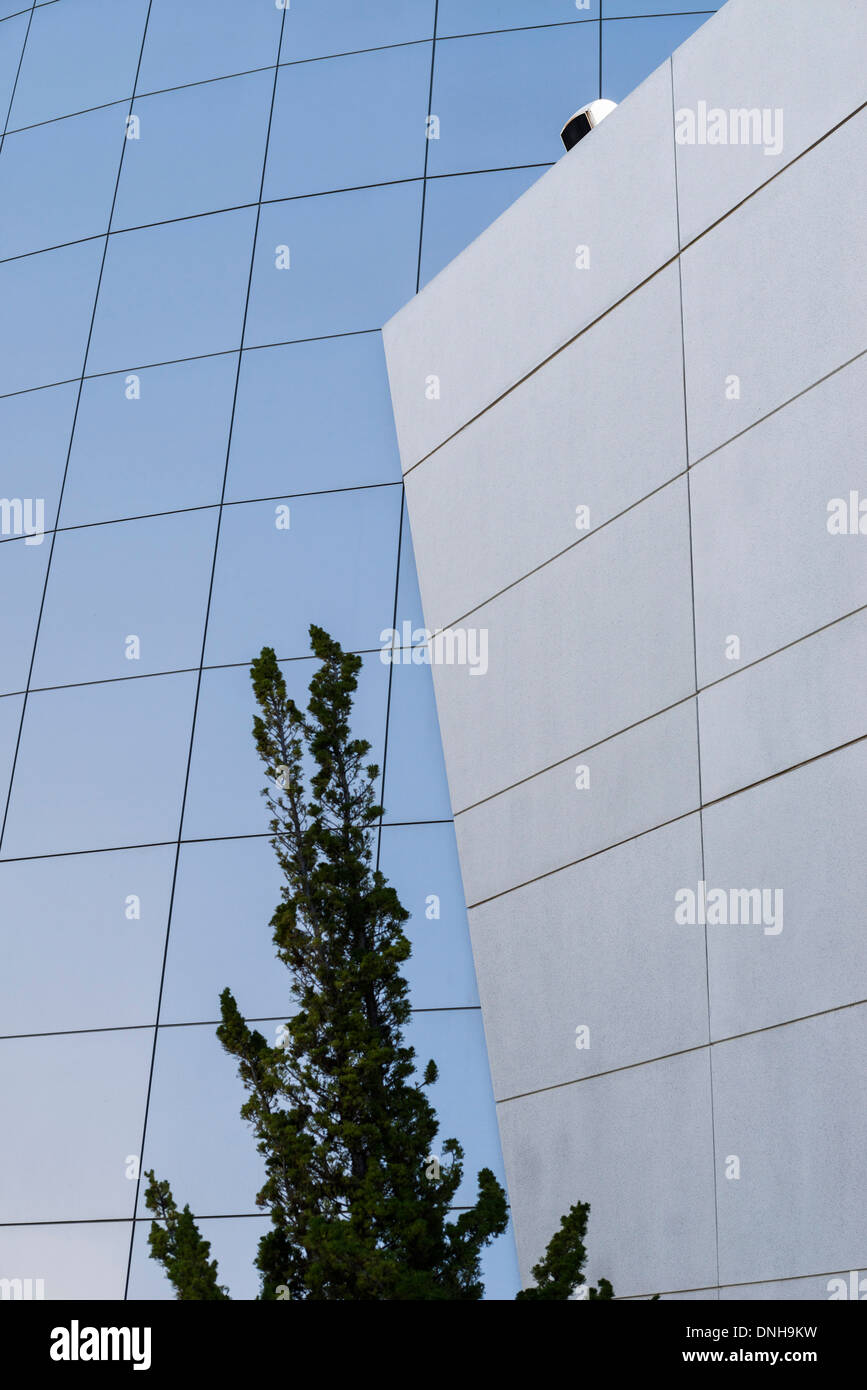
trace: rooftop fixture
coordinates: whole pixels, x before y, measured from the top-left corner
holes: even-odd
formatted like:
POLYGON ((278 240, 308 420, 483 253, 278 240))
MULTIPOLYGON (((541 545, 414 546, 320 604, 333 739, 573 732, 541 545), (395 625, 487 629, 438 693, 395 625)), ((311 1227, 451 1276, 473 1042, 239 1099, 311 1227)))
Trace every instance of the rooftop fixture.
POLYGON ((572 149, 577 143, 606 117, 616 106, 615 102, 605 99, 600 99, 590 103, 575 113, 564 126, 561 132, 561 139, 567 151, 572 149))

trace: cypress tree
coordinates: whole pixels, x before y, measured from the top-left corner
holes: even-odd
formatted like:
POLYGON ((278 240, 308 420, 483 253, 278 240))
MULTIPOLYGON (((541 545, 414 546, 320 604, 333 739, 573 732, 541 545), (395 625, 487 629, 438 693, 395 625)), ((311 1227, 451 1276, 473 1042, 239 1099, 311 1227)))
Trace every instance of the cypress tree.
MULTIPOLYGON (((456 1215, 450 1211, 463 1176, 463 1150, 455 1137, 435 1146, 439 1123, 426 1091, 437 1079, 436 1064, 429 1060, 419 1081, 414 1051, 403 1039, 411 1011, 403 966, 411 951, 403 926, 409 917, 374 861, 375 828, 382 813, 375 790, 380 770, 366 761, 371 745, 352 736, 350 718, 361 658, 344 652, 321 628, 310 626, 311 648, 319 663, 310 684, 306 713, 290 697, 273 649, 264 647, 250 671, 257 707, 252 734, 269 782, 262 792, 269 810, 271 839, 283 877, 281 899, 270 922, 277 956, 289 969, 294 1006, 275 1045, 247 1025, 229 988, 221 994, 220 1043, 235 1059, 248 1096, 240 1112, 253 1129, 266 1173, 256 1204, 270 1212, 271 1228, 261 1238, 256 1259, 264 1300, 479 1300, 482 1296, 480 1253, 508 1224, 506 1195, 489 1168, 478 1172, 475 1204, 456 1215)), ((169 1186, 149 1174, 148 1208, 169 1223, 166 1231, 155 1225, 150 1236, 152 1255, 162 1263, 180 1298, 225 1298, 189 1210, 177 1217, 169 1186)), ((540 1286, 522 1296, 567 1299, 580 1279, 588 1208, 577 1206, 564 1218, 543 1262, 534 1271, 540 1286)))
POLYGON ((150 1180, 145 1196, 148 1207, 162 1221, 163 1225, 152 1224, 149 1239, 152 1257, 160 1262, 177 1291, 177 1299, 193 1301, 215 1301, 228 1299, 228 1293, 217 1281, 217 1262, 209 1260, 210 1243, 201 1236, 188 1205, 179 1213, 167 1182, 158 1182, 151 1170, 144 1175, 150 1180))
MULTIPOLYGON (((575 1289, 582 1286, 586 1249, 584 1244, 591 1205, 577 1202, 561 1220, 560 1229, 551 1237, 544 1258, 531 1269, 536 1285, 518 1293, 515 1299, 550 1300, 565 1300, 571 1297, 575 1289)), ((613 1300, 613 1287, 607 1279, 601 1277, 598 1287, 587 1288, 587 1300, 613 1300)))

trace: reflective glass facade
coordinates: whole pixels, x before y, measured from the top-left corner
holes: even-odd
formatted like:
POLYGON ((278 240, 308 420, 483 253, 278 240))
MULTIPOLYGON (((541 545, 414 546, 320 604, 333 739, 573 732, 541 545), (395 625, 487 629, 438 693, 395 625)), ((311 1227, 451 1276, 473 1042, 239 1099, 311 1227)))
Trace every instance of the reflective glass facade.
MULTIPOLYGON (((255 1296, 252 1256, 266 1220, 255 1209, 259 1159, 238 1112, 243 1091, 213 1032, 219 990, 230 983, 246 1015, 275 1030, 287 1005, 284 970, 274 961, 267 924, 278 894, 250 728, 249 661, 265 642, 277 649, 292 693, 303 699, 311 671, 306 632, 312 621, 364 656, 355 720, 384 769, 380 862, 411 913, 413 1040, 421 1060, 437 1058, 440 1129, 465 1143, 468 1180, 481 1165, 503 1170, 429 668, 381 662, 381 631, 422 623, 379 327, 561 155, 558 130, 574 109, 600 94, 620 100, 714 11, 665 0, 530 0, 291 0, 56 0, 28 8, 0 3, 0 302, 0 592, 0 887, 4 966, 0 980, 0 1277, 44 1279, 46 1298, 170 1298, 171 1291, 147 1253, 148 1221, 135 1169, 154 1166, 199 1218, 234 1297, 255 1296)), ((518 1284, 511 1232, 487 1256, 488 1297, 510 1298, 518 1284)))

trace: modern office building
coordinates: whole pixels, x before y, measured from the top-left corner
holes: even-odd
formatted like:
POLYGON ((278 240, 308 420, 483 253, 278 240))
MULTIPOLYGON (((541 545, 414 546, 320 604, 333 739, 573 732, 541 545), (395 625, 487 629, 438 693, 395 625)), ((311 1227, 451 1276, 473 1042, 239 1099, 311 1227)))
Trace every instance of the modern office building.
POLYGON ((732 0, 386 325, 385 342, 426 624, 442 648, 432 667, 522 1277, 539 1257, 559 1216, 576 1199, 591 1202, 589 1276, 607 1275, 621 1298, 760 1299, 867 1298, 867 1218, 863 1196, 867 1034, 864 837, 867 760, 867 289, 862 258, 867 219, 867 14, 847 0, 732 0), (463 652, 487 653, 475 670, 463 652))
MULTIPOLYGON (((198 1216, 234 1297, 255 1296, 252 1256, 265 1220, 253 1205, 260 1175, 253 1144, 237 1114, 243 1092, 213 1033, 219 991, 229 983, 248 1016, 275 1030, 288 1008, 284 970, 274 962, 268 924, 278 893, 251 733, 250 658, 272 644, 299 699, 311 674, 306 629, 314 621, 365 657, 356 713, 384 771, 381 863, 412 915, 413 1044, 442 1071, 435 1097, 444 1133, 466 1145, 467 1195, 482 1164, 505 1176, 429 665, 382 661, 382 631, 422 625, 380 326, 504 211, 559 160, 562 121, 600 93, 621 102, 719 7, 695 0, 383 0, 363 5, 343 0, 76 0, 0 3, 0 593, 0 931, 0 1279, 29 1281, 47 1298, 167 1298, 171 1291, 148 1256, 140 1169, 154 1166, 198 1216)), ((458 811, 539 770, 544 744, 533 739, 492 761, 490 743, 479 747, 478 786, 453 781, 458 811)), ((550 1168, 532 1216, 518 1149, 505 1128, 524 1264, 562 1193, 550 1168)), ((653 454, 659 499, 635 508, 633 526, 667 525, 677 569, 683 541, 673 509, 685 492, 653 454)), ((557 189, 613 142, 624 179, 629 106, 548 177, 557 189)), ((478 519, 462 581, 499 526, 507 565, 533 567, 524 527, 478 519)), ((651 295, 677 280, 668 223, 646 228, 651 295)), ((489 1254, 488 1296, 510 1297, 520 1281, 511 1231, 489 1254)), ((492 1053, 499 1088, 538 1090, 536 1006, 521 1073, 505 1075, 497 1041, 492 1053)), ((622 464, 593 515, 622 510, 637 479, 615 431, 609 445, 622 464)), ((619 194, 628 225, 618 281, 600 266, 602 292, 629 293, 638 206, 619 194)), ((810 21, 842 81, 850 58, 825 14, 810 21)), ((579 329, 560 317, 525 345, 540 358, 579 329)), ((506 389, 520 371, 514 329, 504 324, 497 359, 506 389)), ((663 362, 646 362, 663 395, 652 428, 665 429, 672 388, 663 362)), ((532 265, 490 288, 507 314, 532 265)), ((680 651, 676 661, 675 722, 690 716, 680 651)), ((650 677, 634 705, 653 715, 659 689, 650 677)), ((489 406, 491 377, 477 379, 480 396, 448 410, 489 406)), ((661 814, 647 799, 634 810, 634 832, 661 814)), ((543 247, 517 213, 525 250, 537 262, 543 247)), ((727 427, 708 423, 695 442, 706 453, 727 427)), ((542 478, 542 440, 518 472, 542 478)), ((834 113, 826 105, 803 116, 808 131, 834 113)), ((611 698, 611 720, 639 717, 611 698)), ((631 99, 640 113, 662 79, 631 99)), ((601 182, 592 194, 597 219, 608 195, 601 182)), ((656 556, 648 531, 633 558, 656 556)), ((477 928, 482 979, 492 972, 477 928)), ((460 526, 474 503, 456 500, 460 526)), ((679 1064, 699 1071, 706 1051, 679 1064)))

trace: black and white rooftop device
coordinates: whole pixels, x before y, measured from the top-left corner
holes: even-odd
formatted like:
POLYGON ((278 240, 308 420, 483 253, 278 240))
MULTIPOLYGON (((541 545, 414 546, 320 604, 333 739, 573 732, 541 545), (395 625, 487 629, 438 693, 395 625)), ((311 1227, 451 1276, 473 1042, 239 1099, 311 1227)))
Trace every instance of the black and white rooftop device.
POLYGON ((564 126, 561 132, 561 139, 567 151, 572 149, 577 143, 606 117, 616 106, 615 102, 605 99, 600 99, 590 103, 575 113, 564 126))

